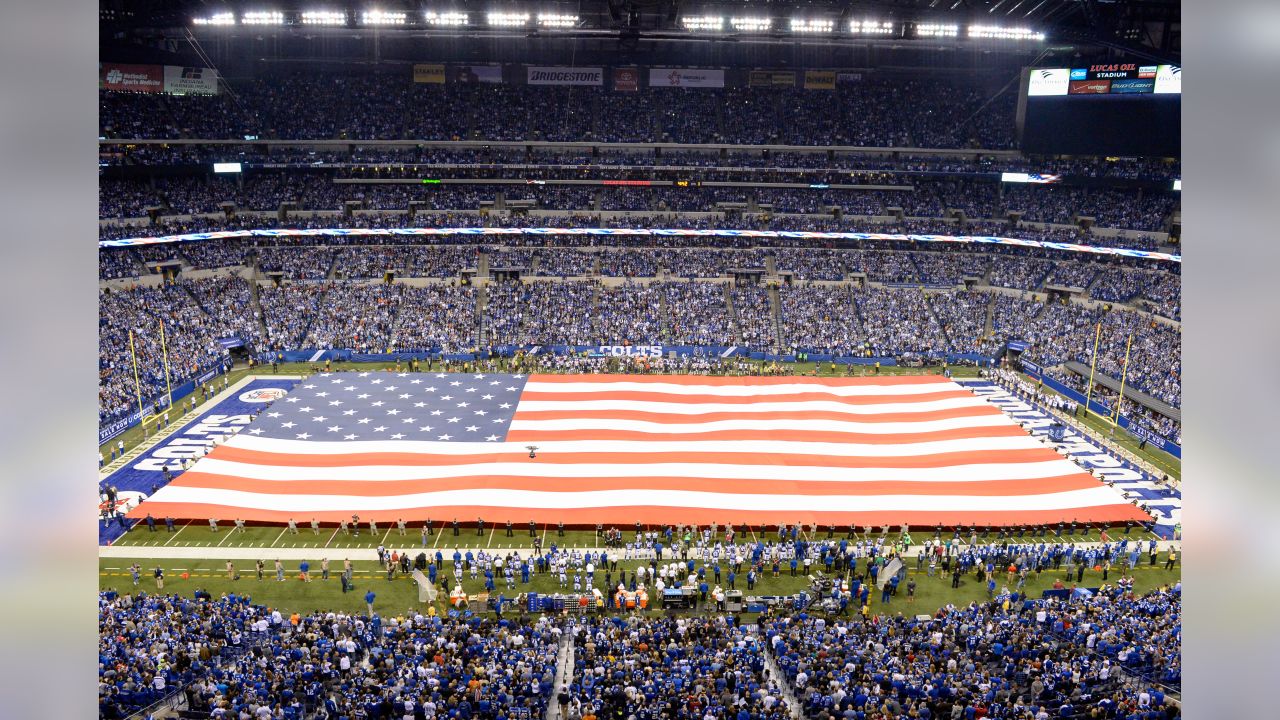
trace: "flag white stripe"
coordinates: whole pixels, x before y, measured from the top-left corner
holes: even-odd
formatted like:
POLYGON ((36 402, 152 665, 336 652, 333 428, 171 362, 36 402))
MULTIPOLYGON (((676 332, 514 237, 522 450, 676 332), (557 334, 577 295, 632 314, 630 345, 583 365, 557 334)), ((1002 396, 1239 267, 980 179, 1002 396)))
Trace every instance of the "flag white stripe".
POLYGON ((590 393, 626 391, 678 395, 717 395, 729 397, 758 397, 776 395, 824 393, 840 397, 865 397, 926 394, 960 389, 956 384, 948 382, 904 385, 879 385, 829 386, 818 384, 742 385, 690 385, 670 383, 650 383, 625 381, 611 382, 588 382, 561 383, 529 381, 525 386, 525 392, 563 393, 586 394, 590 393))
POLYGON ((720 412, 750 414, 772 412, 837 412, 856 418, 860 416, 869 418, 888 413, 922 414, 942 410, 978 407, 990 407, 987 402, 974 396, 907 403, 890 403, 874 405, 854 405, 829 401, 769 402, 739 403, 692 403, 673 395, 668 402, 656 397, 650 401, 603 399, 598 400, 586 399, 566 401, 521 400, 517 406, 517 413, 545 411, 569 412, 592 411, 644 412, 692 415, 720 412))
POLYGON ((475 506, 536 509, 565 509, 646 506, 719 510, 812 512, 819 511, 864 513, 891 510, 909 512, 944 511, 958 512, 1035 511, 1063 508, 1110 506, 1125 502, 1113 489, 1101 485, 1094 488, 1038 495, 995 496, 938 495, 910 495, 834 496, 725 494, 693 491, 669 491, 660 493, 631 489, 578 492, 549 492, 481 489, 444 491, 392 496, 270 494, 219 489, 167 486, 152 497, 153 502, 205 504, 301 513, 341 508, 352 513, 426 507, 475 506))
POLYGON ((593 430, 607 430, 630 431, 657 434, 697 434, 718 431, 749 430, 758 431, 800 431, 878 434, 913 434, 939 430, 1008 426, 1008 420, 1001 416, 991 415, 907 423, 867 423, 821 420, 798 420, 782 421, 763 419, 724 420, 685 424, 676 424, 617 419, 564 419, 552 420, 520 419, 518 414, 511 424, 511 431, 553 431, 562 430, 575 431, 588 438, 593 430))
MULTIPOLYGON (((539 453, 642 453, 646 454, 685 453, 743 453, 821 455, 844 457, 906 457, 954 452, 1044 449, 1044 444, 1029 435, 885 444, 834 443, 744 440, 738 441, 639 441, 617 440, 545 441, 538 443, 539 453)), ((326 442, 272 439, 240 433, 226 441, 225 446, 257 451, 284 454, 339 455, 371 453, 424 454, 460 456, 482 453, 525 451, 525 443, 468 443, 389 441, 350 441, 326 442)))
POLYGON ((311 480, 349 481, 358 483, 489 475, 549 478, 676 477, 715 479, 751 479, 816 482, 915 481, 963 483, 967 481, 1036 479, 1076 475, 1084 471, 1066 459, 1023 463, 987 463, 929 468, 844 468, 814 466, 696 463, 609 464, 605 463, 567 464, 540 463, 536 461, 501 463, 484 462, 459 465, 300 467, 243 463, 205 457, 191 471, 266 481, 311 480))

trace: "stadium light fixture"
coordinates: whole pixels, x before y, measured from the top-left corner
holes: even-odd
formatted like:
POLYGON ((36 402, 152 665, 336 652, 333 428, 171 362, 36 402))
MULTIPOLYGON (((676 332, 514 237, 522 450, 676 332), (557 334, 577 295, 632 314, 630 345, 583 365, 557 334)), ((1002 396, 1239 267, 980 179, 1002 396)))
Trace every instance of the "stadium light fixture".
POLYGON ((243 13, 240 22, 244 25, 265 26, 274 25, 284 25, 284 13, 277 11, 256 11, 243 13))
POLYGON ((469 24, 469 17, 467 13, 463 12, 425 12, 424 17, 427 24, 435 26, 465 26, 469 24))
POLYGON ((300 17, 302 25, 314 25, 331 26, 344 25, 346 22, 346 12, 324 10, 316 11, 305 11, 301 13, 300 17))
POLYGON ((763 17, 735 17, 730 19, 730 24, 733 29, 742 32, 766 32, 770 30, 772 26, 772 18, 763 17))
POLYGON ((537 25, 541 27, 556 28, 568 28, 577 25, 579 19, 577 15, 557 14, 549 14, 539 13, 537 16, 537 25))
POLYGON ((1045 39, 1045 33, 1034 31, 1028 28, 1006 28, 997 26, 981 25, 969 25, 968 30, 968 37, 975 39, 1027 40, 1041 41, 1045 39))
POLYGON ((792 18, 790 21, 790 28, 791 32, 800 33, 830 33, 834 31, 835 22, 828 19, 808 19, 792 18))
POLYGON ((228 26, 235 25, 236 21, 234 13, 228 12, 216 13, 206 18, 193 18, 193 25, 221 26, 228 26))
POLYGON ((852 20, 849 26, 849 32, 858 35, 889 35, 893 33, 894 29, 894 23, 886 21, 864 20, 852 20))
POLYGON ((922 38, 947 38, 958 37, 960 28, 956 25, 939 24, 929 23, 927 24, 920 24, 916 26, 916 36, 922 38))
POLYGON ((682 25, 685 29, 695 31, 721 31, 724 29, 725 21, 724 17, 712 16, 686 16, 681 18, 682 25))
POLYGON ((530 15, 526 13, 490 12, 487 15, 488 25, 496 27, 524 27, 530 22, 530 15))
POLYGON ((407 20, 407 13, 395 11, 384 11, 375 9, 363 12, 361 16, 361 24, 368 26, 379 26, 402 25, 406 24, 407 20))

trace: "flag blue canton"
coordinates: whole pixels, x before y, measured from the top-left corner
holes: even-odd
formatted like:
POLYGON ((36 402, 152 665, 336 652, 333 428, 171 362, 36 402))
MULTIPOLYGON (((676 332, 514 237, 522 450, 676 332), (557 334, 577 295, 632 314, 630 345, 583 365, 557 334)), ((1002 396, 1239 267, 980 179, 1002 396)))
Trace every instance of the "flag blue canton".
POLYGON ((250 435, 278 439, 333 442, 337 441, 504 442, 527 378, 523 375, 491 374, 361 372, 317 374, 297 385, 287 396, 277 401, 244 431, 250 435))

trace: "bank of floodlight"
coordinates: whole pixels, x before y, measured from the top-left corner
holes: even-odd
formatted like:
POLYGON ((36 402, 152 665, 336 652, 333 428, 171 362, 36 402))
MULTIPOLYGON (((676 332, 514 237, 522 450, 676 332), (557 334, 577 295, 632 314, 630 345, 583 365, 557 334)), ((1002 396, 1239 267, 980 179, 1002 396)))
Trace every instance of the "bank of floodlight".
POLYGON ((530 15, 526 13, 490 12, 487 15, 487 21, 490 26, 499 27, 523 27, 529 24, 530 20, 530 15))
POLYGON ((770 30, 772 26, 772 18, 762 17, 735 17, 730 19, 730 24, 733 29, 742 32, 764 32, 770 30))
POLYGON ((332 26, 345 25, 346 21, 346 13, 338 11, 321 10, 319 11, 305 11, 301 13, 300 20, 303 25, 311 25, 332 26))
POLYGON ((834 20, 824 19, 808 19, 792 18, 790 21, 790 31, 796 33, 812 33, 817 34, 833 32, 835 24, 834 20))
POLYGON ((982 39, 1021 40, 1030 40, 1041 41, 1045 39, 1045 34, 1026 28, 1009 28, 986 25, 969 25, 967 34, 969 38, 982 39))
POLYGON ((361 24, 368 26, 386 26, 403 25, 407 23, 407 13, 396 11, 384 11, 375 9, 363 12, 361 16, 361 24))
POLYGON ((256 11, 243 13, 240 21, 242 25, 263 26, 276 26, 284 24, 284 13, 276 11, 256 11))
POLYGON ((557 14, 549 14, 539 13, 537 16, 537 25, 541 27, 556 28, 567 28, 576 26, 579 19, 577 15, 557 14))
POLYGON ((959 33, 959 26, 948 24, 940 24, 929 23, 916 25, 916 36, 923 38, 951 38, 958 37, 959 33))
POLYGON ((463 12, 425 12, 424 19, 427 24, 435 26, 466 26, 469 22, 469 17, 467 13, 463 12))
POLYGON ((193 25, 222 26, 227 26, 236 25, 235 13, 227 12, 216 13, 206 18, 193 18, 193 25))
POLYGON ((894 31, 894 24, 888 21, 866 20, 852 20, 849 26, 849 33, 857 35, 891 35, 894 31))
POLYGON ((681 22, 684 28, 688 30, 699 31, 723 31, 725 24, 725 18, 718 16, 686 16, 681 18, 681 22))

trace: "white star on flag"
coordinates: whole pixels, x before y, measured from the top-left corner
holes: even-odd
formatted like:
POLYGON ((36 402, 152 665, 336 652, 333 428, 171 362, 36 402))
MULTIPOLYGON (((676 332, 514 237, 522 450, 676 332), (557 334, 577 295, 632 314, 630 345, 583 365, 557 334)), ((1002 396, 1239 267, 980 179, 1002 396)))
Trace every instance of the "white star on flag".
POLYGON ((358 424, 366 424, 370 422, 372 420, 369 418, 362 418, 358 420, 358 424))
POLYGON ((343 415, 354 415, 357 411, 354 409, 348 409, 350 410, 343 411, 343 415))
POLYGON ((259 435, 264 431, 260 428, 253 428, 249 430, 249 433, 255 435, 259 435))
POLYGON ((295 436, 299 439, 301 439, 305 440, 312 436, 308 433, 304 432, 295 436))
POLYGON ((491 435, 486 437, 487 442, 488 441, 496 441, 500 438, 496 435, 491 435))
POLYGON ((346 440, 353 440, 357 438, 357 435, 353 434, 349 434, 344 436, 345 441, 346 440))
POLYGON ((401 439, 405 436, 401 433, 397 433, 390 436, 393 439, 401 439))
POLYGON ((478 426, 472 425, 473 426, 468 426, 465 428, 468 432, 469 431, 473 432, 478 430, 478 426))
POLYGON ((382 432, 386 430, 386 426, 379 426, 374 428, 375 433, 376 432, 382 432))
POLYGON ((331 426, 326 429, 331 432, 336 432, 341 430, 342 428, 339 426, 331 426))
POLYGON ((295 423, 291 422, 286 422, 282 424, 282 427, 287 428, 291 428, 295 426, 295 423))
POLYGON ((452 436, 447 434, 439 436, 438 437, 439 440, 446 440, 446 441, 452 438, 452 436))

